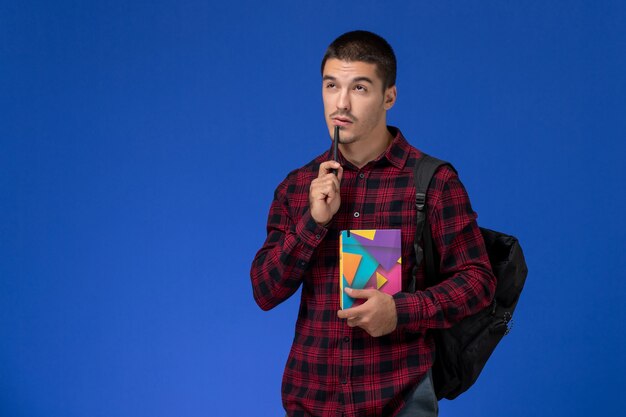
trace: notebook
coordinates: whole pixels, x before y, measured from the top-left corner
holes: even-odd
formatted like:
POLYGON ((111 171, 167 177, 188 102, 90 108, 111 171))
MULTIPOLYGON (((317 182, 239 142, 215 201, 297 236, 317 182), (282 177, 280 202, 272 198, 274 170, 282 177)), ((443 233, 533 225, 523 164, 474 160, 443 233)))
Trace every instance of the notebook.
POLYGON ((365 300, 350 298, 344 291, 345 286, 355 289, 376 289, 391 295, 401 291, 401 229, 382 229, 380 230, 347 230, 341 231, 339 244, 340 258, 339 264, 340 276, 340 304, 342 309, 348 308, 360 304, 365 300))

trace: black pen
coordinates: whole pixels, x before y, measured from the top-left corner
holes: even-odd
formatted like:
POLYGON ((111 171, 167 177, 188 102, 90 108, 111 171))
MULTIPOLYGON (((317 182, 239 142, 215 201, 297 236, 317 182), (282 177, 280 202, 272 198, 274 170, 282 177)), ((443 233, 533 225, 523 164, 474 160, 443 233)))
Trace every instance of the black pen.
MULTIPOLYGON (((333 149, 333 159, 336 163, 338 160, 338 153, 339 133, 339 126, 336 125, 334 130, 333 149)), ((338 175, 338 170, 336 169, 332 169, 332 172, 336 175, 338 175)))

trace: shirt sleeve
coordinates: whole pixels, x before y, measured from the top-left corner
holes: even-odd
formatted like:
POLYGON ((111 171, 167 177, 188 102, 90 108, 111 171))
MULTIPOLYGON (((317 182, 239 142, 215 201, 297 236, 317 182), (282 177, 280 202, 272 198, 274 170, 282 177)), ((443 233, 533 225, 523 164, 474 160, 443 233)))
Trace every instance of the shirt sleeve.
POLYGON ((317 224, 307 210, 300 216, 296 217, 289 211, 287 190, 289 177, 276 189, 270 209, 267 224, 267 236, 265 242, 254 258, 251 269, 251 279, 254 299, 263 310, 271 309, 287 299, 297 290, 309 268, 308 267, 315 250, 327 233, 328 229, 317 224))
POLYGON ((476 221, 477 216, 471 206, 466 190, 453 170, 445 167, 436 172, 426 200, 433 202, 429 211, 429 222, 435 247, 440 259, 439 270, 441 279, 439 284, 415 293, 399 293, 394 296, 398 315, 398 327, 411 331, 420 331, 430 328, 445 328, 450 327, 465 317, 476 313, 490 304, 494 296, 496 281, 491 268, 482 235, 476 221))

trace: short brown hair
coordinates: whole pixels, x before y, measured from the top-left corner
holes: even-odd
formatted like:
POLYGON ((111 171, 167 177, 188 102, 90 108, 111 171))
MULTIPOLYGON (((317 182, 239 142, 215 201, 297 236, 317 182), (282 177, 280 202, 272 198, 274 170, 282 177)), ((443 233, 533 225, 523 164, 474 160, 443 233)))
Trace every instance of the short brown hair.
POLYGON ((395 85, 396 79, 396 57, 392 48, 386 40, 380 36, 368 31, 358 30, 345 33, 334 40, 327 49, 321 63, 321 70, 323 74, 325 64, 328 59, 337 59, 345 61, 357 61, 375 64, 377 73, 383 82, 383 90, 395 85))

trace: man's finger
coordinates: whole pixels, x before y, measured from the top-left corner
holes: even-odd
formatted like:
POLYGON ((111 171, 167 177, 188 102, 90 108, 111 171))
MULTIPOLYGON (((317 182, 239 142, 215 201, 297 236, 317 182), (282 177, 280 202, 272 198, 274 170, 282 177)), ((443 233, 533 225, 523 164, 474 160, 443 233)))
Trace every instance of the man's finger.
POLYGON ((333 168, 334 169, 340 170, 341 166, 338 162, 334 161, 326 161, 322 163, 321 163, 319 167, 318 178, 322 177, 327 174, 332 172, 333 168))
POLYGON ((347 325, 350 327, 356 327, 360 324, 359 323, 360 318, 359 317, 356 317, 352 318, 348 318, 347 321, 347 325))
POLYGON ((357 306, 341 310, 339 310, 337 314, 338 318, 343 319, 355 319, 360 317, 363 312, 360 310, 363 310, 362 305, 357 306))
POLYGON ((379 290, 371 289, 354 289, 347 287, 343 290, 347 293, 346 294, 353 298, 362 299, 368 299, 374 296, 378 291, 379 290))

